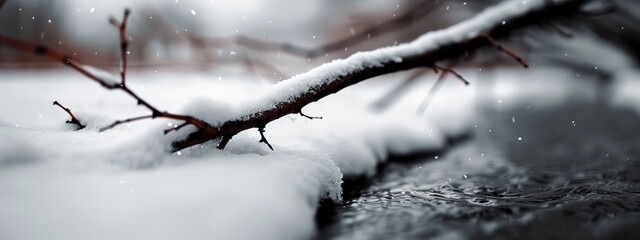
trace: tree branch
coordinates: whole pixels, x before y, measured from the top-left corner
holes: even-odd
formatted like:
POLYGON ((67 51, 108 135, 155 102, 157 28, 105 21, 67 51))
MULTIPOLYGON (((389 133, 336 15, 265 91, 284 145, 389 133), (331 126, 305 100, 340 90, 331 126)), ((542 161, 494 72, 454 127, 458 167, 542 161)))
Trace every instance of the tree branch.
POLYGON ((527 68, 529 67, 527 63, 520 57, 512 51, 504 47, 489 34, 484 35, 484 36, 490 44, 494 46, 497 50, 502 52, 509 56, 510 57, 515 60, 524 67, 527 68))
POLYGON ((561 0, 557 1, 537 0, 531 0, 524 3, 519 0, 507 1, 485 10, 468 20, 443 30, 427 33, 410 43, 368 52, 357 53, 346 59, 332 62, 313 69, 309 72, 279 83, 273 87, 274 93, 280 93, 282 89, 298 86, 301 81, 309 87, 295 90, 285 98, 273 100, 265 108, 249 109, 242 114, 218 126, 215 135, 198 131, 189 134, 187 138, 175 142, 171 145, 175 151, 221 137, 228 142, 228 136, 232 136, 244 130, 257 127, 262 123, 270 122, 288 114, 297 113, 301 108, 326 96, 364 80, 389 73, 425 66, 434 67, 436 62, 449 59, 455 59, 481 47, 489 45, 495 45, 487 36, 494 38, 504 37, 516 30, 537 23, 570 16, 577 13, 588 0, 561 0))
MULTIPOLYGON (((452 70, 438 67, 437 63, 444 60, 452 60, 464 56, 481 47, 492 45, 517 60, 519 57, 494 42, 494 38, 504 37, 521 28, 542 22, 568 17, 578 13, 588 0, 529 0, 525 2, 518 0, 509 0, 487 9, 468 20, 442 30, 427 33, 412 42, 396 46, 378 49, 373 51, 357 53, 345 59, 333 61, 272 86, 268 95, 260 99, 260 104, 248 104, 237 111, 238 115, 224 117, 228 119, 219 124, 213 125, 191 116, 179 115, 161 111, 144 100, 127 87, 124 80, 114 82, 64 55, 40 45, 36 45, 12 38, 0 35, 0 44, 6 45, 45 56, 64 63, 110 90, 118 89, 126 93, 152 112, 152 114, 131 119, 135 120, 159 117, 183 121, 198 128, 195 131, 172 143, 172 150, 176 151, 215 139, 220 139, 218 148, 223 149, 233 136, 247 129, 258 128, 266 144, 263 132, 266 124, 286 115, 298 113, 305 106, 352 85, 370 78, 390 73, 421 67, 428 67, 448 73, 454 73, 452 70)), ((181 129, 183 124, 175 128, 181 129)))
MULTIPOLYGON (((165 111, 161 111, 139 96, 127 86, 125 81, 126 69, 126 44, 121 44, 122 60, 121 80, 114 79, 109 73, 103 71, 83 64, 60 52, 42 45, 38 45, 10 37, 6 36, 0 35, 0 44, 47 57, 55 61, 61 62, 82 74, 98 83, 105 88, 109 90, 121 90, 136 100, 137 104, 145 107, 151 111, 151 116, 131 118, 136 121, 141 119, 152 118, 165 118, 183 121, 191 125, 195 126, 201 131, 213 134, 217 132, 210 124, 191 116, 174 114, 165 111)), ((127 40, 124 32, 126 29, 126 21, 130 13, 127 8, 124 14, 123 23, 119 24, 115 19, 110 20, 111 23, 120 26, 121 39, 127 40)), ((129 122, 134 120, 129 119, 121 121, 117 121, 103 130, 109 129, 118 125, 124 122, 129 122)))
POLYGON ((121 85, 126 86, 126 75, 127 63, 128 47, 129 43, 126 38, 126 32, 127 22, 131 12, 128 8, 124 10, 123 19, 121 23, 116 20, 113 16, 109 20, 110 23, 119 30, 119 35, 121 54, 120 72, 121 74, 121 85))

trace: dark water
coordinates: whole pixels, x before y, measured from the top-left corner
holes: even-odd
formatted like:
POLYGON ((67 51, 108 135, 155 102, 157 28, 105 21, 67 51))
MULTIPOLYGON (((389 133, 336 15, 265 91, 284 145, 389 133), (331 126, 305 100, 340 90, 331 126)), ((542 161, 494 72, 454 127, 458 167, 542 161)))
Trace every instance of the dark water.
POLYGON ((389 163, 378 177, 342 206, 336 207, 328 222, 321 227, 320 238, 337 239, 640 239, 640 118, 634 112, 582 104, 548 109, 537 110, 529 108, 507 112, 489 113, 478 124, 472 137, 444 154, 415 160, 389 163))

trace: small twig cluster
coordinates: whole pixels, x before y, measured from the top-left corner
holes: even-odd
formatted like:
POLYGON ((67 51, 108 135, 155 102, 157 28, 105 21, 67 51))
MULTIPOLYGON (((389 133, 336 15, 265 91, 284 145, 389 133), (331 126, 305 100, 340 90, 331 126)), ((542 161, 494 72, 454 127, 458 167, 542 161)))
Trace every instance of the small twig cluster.
MULTIPOLYGON (((128 42, 126 38, 126 31, 127 21, 131 12, 129 9, 125 9, 123 19, 121 23, 114 18, 110 18, 109 22, 119 30, 120 47, 121 55, 120 82, 115 82, 99 73, 94 69, 82 64, 74 59, 60 52, 42 45, 38 45, 30 43, 10 37, 0 35, 0 43, 22 50, 35 53, 63 63, 109 90, 119 90, 124 92, 131 97, 136 100, 137 104, 143 106, 152 112, 150 114, 116 121, 109 125, 100 129, 101 132, 115 127, 122 124, 146 119, 163 118, 185 121, 180 126, 166 130, 165 133, 176 130, 187 125, 192 125, 205 132, 215 132, 215 128, 203 121, 191 116, 175 114, 160 110, 145 100, 128 87, 126 79, 128 42)), ((75 124, 84 129, 84 127, 77 118, 75 118, 69 109, 64 107, 55 101, 54 104, 59 106, 72 116, 71 123, 75 124)))

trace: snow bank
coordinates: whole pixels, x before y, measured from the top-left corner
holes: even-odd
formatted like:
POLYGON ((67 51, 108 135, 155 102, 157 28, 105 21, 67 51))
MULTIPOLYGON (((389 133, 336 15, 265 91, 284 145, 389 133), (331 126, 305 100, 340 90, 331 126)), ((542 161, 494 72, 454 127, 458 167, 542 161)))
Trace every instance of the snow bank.
MULTIPOLYGON (((111 120, 146 113, 130 99, 117 93, 105 91, 81 76, 67 72, 50 72, 23 74, 6 72, 0 85, 2 99, 20 99, 20 101, 0 101, 0 139, 12 139, 0 145, 0 238, 5 239, 274 239, 302 239, 312 237, 315 231, 314 216, 320 198, 340 201, 342 176, 371 175, 378 164, 390 155, 439 150, 446 146, 446 138, 459 136, 475 126, 476 109, 515 107, 539 107, 567 101, 585 93, 574 83, 585 80, 563 71, 534 67, 529 70, 503 69, 486 79, 487 70, 467 69, 458 71, 473 83, 466 87, 455 79, 448 79, 423 116, 414 114, 436 76, 427 75, 386 112, 378 113, 370 110, 373 102, 396 85, 403 74, 360 83, 302 109, 310 116, 323 116, 322 120, 310 120, 297 115, 290 115, 268 124, 265 132, 275 151, 258 142, 260 134, 254 129, 242 132, 229 143, 224 151, 217 150, 212 142, 174 154, 165 152, 166 143, 177 134, 162 135, 161 130, 179 123, 165 120, 131 123, 100 134, 95 126, 75 132, 65 127, 66 113, 51 105, 52 100, 60 100, 91 125, 109 124, 111 120), (38 91, 38 95, 23 95, 27 91, 38 91), (486 86, 496 86, 494 92, 486 86)), ((211 80, 206 75, 177 73, 131 74, 131 87, 162 109, 178 111, 195 97, 201 102, 234 102, 266 91, 263 85, 232 79, 227 81, 211 80), (178 89, 174 79, 182 79, 178 89)), ((631 96, 635 87, 628 85, 626 96, 631 96)), ((628 72, 629 84, 636 73, 628 72)))
MULTIPOLYGON (((409 93, 406 100, 413 104, 401 104, 385 113, 375 113, 370 110, 371 103, 394 84, 388 80, 362 84, 312 104, 304 109, 305 113, 325 117, 321 120, 311 120, 295 115, 288 116, 267 125, 266 136, 275 148, 275 152, 258 142, 260 134, 254 129, 237 134, 224 151, 216 150, 213 142, 173 154, 166 153, 167 143, 181 133, 162 134, 161 130, 180 123, 164 120, 132 123, 101 133, 96 130, 116 119, 145 114, 145 110, 121 93, 105 91, 92 82, 75 73, 46 71, 41 73, 3 73, 2 99, 20 99, 20 101, 0 101, 0 139, 13 139, 0 145, 0 208, 0 239, 302 239, 312 237, 315 231, 314 215, 321 198, 340 202, 342 175, 372 175, 378 164, 390 155, 442 149, 446 144, 446 138, 457 132, 463 132, 469 124, 434 120, 436 115, 444 119, 467 118, 460 114, 472 108, 473 89, 452 81, 443 90, 442 95, 456 96, 456 111, 451 111, 451 103, 435 104, 425 117, 415 116, 415 110, 424 92, 409 93), (63 123, 69 116, 50 103, 59 99, 90 127, 75 132, 63 123), (33 95, 23 95, 25 91, 39 92, 33 95)), ((131 87, 160 108, 172 111, 192 111, 184 104, 195 98, 202 104, 219 103, 218 111, 207 120, 215 121, 216 116, 224 116, 235 110, 223 102, 236 102, 267 91, 264 85, 231 79, 227 81, 211 80, 209 76, 181 73, 131 74, 131 87), (181 79, 180 88, 175 87, 175 78, 181 79)))

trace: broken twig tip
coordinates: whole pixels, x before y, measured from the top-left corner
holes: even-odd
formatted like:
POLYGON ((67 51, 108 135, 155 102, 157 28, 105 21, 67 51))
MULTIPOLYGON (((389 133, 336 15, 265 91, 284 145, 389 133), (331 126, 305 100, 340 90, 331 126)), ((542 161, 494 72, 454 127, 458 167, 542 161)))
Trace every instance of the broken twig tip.
POLYGON ((66 112, 71 118, 71 120, 67 120, 65 123, 69 124, 73 124, 77 126, 77 129, 75 130, 80 130, 85 128, 86 126, 81 123, 78 118, 74 115, 70 109, 65 107, 57 101, 54 101, 53 104, 58 106, 66 112))
POLYGON ((264 129, 265 127, 263 126, 261 127, 259 127, 258 130, 261 136, 261 140, 260 138, 259 143, 263 143, 267 145, 273 152, 274 150, 274 149, 270 143, 268 141, 264 135, 265 130, 264 129))

